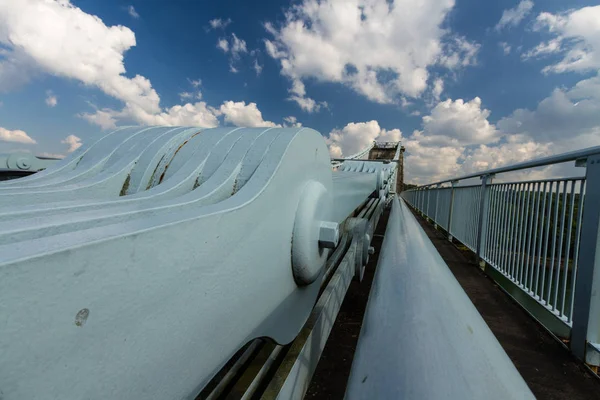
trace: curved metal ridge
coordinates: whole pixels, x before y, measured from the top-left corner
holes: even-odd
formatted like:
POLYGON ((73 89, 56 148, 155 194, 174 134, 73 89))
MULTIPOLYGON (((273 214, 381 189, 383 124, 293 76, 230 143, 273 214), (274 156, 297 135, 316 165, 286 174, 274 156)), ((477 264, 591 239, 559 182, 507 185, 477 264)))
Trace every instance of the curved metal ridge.
POLYGON ((533 395, 497 340, 458 283, 403 201, 395 198, 393 204, 352 366, 345 399, 533 399, 533 395))
MULTIPOLYGON (((327 255, 338 242, 338 225, 371 195, 384 200, 390 186, 385 182, 393 167, 371 163, 350 172, 332 172, 326 144, 319 132, 306 128, 247 128, 123 127, 107 134, 38 174, 22 179, 0 183, 0 303, 3 310, 0 328, 0 386, 4 399, 75 399, 136 398, 161 399, 194 397, 242 346, 255 338, 268 337, 283 345, 293 340, 308 318, 317 297, 327 255)), ((366 257, 356 257, 358 273, 366 257)))

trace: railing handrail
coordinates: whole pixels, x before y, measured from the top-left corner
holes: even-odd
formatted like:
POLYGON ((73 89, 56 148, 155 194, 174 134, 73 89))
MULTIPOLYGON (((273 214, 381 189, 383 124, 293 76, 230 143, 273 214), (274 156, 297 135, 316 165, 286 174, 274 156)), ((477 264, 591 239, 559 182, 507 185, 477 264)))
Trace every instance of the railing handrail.
POLYGON ((600 154, 600 146, 595 146, 587 148, 564 153, 518 163, 512 165, 500 167, 452 178, 447 179, 433 183, 418 186, 416 189, 450 182, 463 180, 483 176, 515 171, 524 169, 537 167, 577 160, 591 156, 596 154, 600 154))

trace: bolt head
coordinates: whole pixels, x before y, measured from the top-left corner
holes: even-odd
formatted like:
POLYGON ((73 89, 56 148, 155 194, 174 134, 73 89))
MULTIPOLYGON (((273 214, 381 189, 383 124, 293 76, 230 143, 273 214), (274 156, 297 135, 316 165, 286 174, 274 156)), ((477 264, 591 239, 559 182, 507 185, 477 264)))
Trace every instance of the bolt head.
POLYGON ((24 158, 21 158, 17 160, 16 164, 18 168, 23 169, 28 169, 31 165, 28 159, 24 158))
POLYGON ((319 237, 319 246, 325 248, 333 248, 337 247, 339 240, 339 224, 334 222, 324 221, 320 224, 319 237))
POLYGON ((373 246, 370 246, 368 249, 368 253, 369 255, 373 255, 375 252, 375 250, 373 246))

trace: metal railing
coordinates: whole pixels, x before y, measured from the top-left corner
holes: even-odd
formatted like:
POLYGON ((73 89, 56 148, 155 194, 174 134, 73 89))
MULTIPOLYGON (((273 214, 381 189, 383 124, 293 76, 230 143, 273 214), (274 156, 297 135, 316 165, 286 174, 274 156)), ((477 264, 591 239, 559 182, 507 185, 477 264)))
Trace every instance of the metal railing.
POLYGON ((422 186, 402 193, 404 200, 447 232, 450 240, 455 238, 475 253, 482 266, 486 263, 504 276, 570 329, 570 347, 577 356, 595 365, 600 365, 600 355, 597 349, 600 339, 600 261, 596 261, 600 215, 600 146, 521 163, 422 186), (491 183, 496 174, 561 163, 575 160, 577 166, 585 167, 585 176, 501 183, 491 183), (478 177, 482 180, 480 185, 460 186, 459 181, 478 177))

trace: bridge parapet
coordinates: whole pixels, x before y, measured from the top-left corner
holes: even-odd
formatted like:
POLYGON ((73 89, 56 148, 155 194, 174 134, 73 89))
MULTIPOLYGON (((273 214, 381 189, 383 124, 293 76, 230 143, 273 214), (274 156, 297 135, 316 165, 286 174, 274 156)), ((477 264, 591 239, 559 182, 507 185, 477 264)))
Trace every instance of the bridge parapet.
POLYGON ((450 240, 456 239, 474 252, 482 267, 508 280, 519 293, 513 294, 552 331, 569 343, 570 348, 575 355, 596 368, 600 364, 600 165, 600 147, 594 147, 480 172, 420 186, 402 193, 403 199, 435 224, 446 231, 450 240), (574 177, 495 182, 502 174, 558 164, 574 161, 575 166, 586 168, 583 175, 574 177), (468 183, 473 179, 480 179, 480 184, 468 183))

